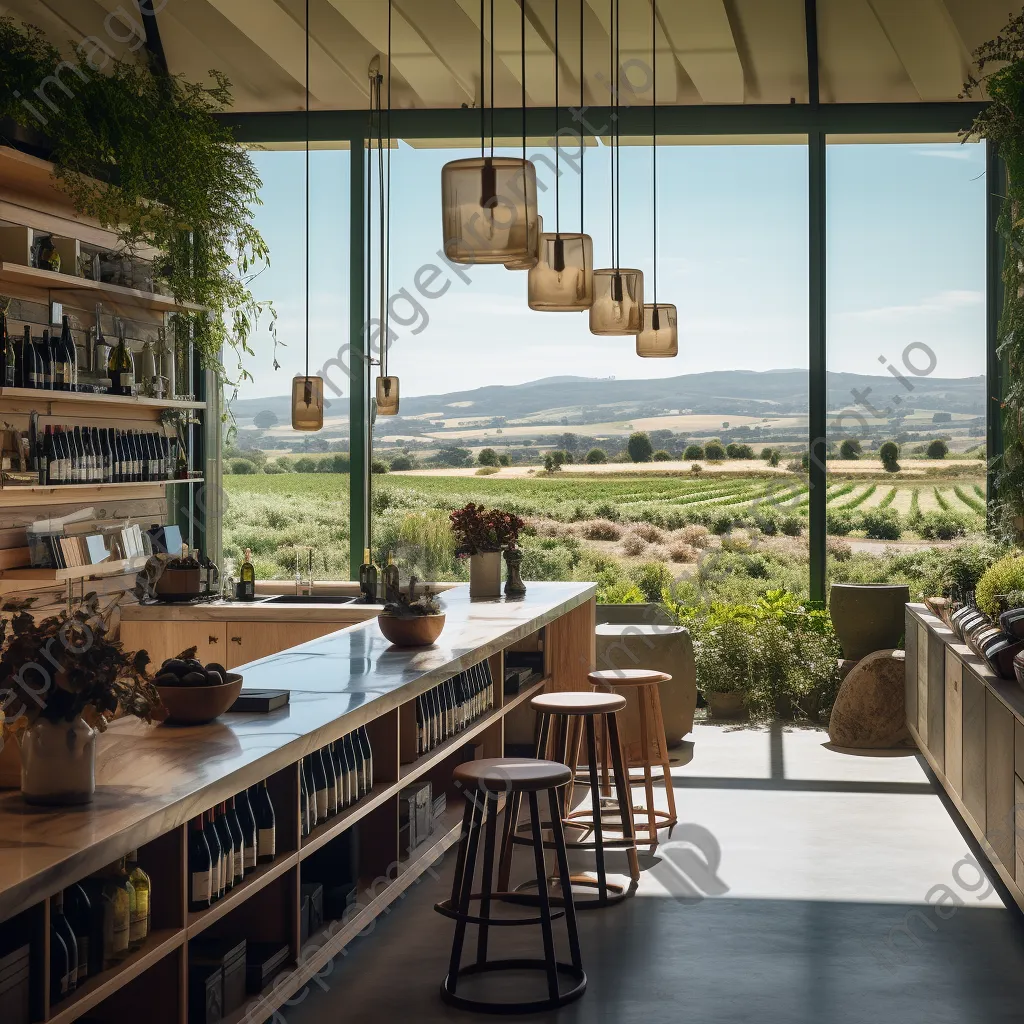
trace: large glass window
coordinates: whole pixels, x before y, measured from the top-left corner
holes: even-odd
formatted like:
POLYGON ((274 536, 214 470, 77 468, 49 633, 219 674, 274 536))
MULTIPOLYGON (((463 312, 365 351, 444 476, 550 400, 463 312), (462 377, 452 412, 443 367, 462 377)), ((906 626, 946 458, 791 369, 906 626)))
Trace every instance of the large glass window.
MULTIPOLYGON (((257 298, 272 302, 277 315, 275 332, 271 330, 271 317, 264 317, 245 365, 249 375, 226 390, 229 418, 224 457, 224 557, 237 564, 246 548, 251 548, 258 578, 291 578, 298 562, 305 574, 312 549, 316 578, 349 579, 349 462, 348 379, 331 373, 336 389, 327 388, 324 430, 311 434, 292 431, 289 399, 292 377, 306 372, 305 201, 305 152, 257 150, 251 154, 264 184, 255 222, 270 247, 271 265, 250 284, 257 298)), ((349 152, 335 148, 310 153, 309 307, 309 372, 315 374, 349 342, 349 152)))
POLYGON ((828 146, 827 278, 828 282, 828 567, 831 580, 910 582, 915 595, 937 591, 944 581, 934 579, 932 550, 980 540, 984 534, 986 491, 985 153, 982 145, 926 141, 897 144, 837 144, 828 146))

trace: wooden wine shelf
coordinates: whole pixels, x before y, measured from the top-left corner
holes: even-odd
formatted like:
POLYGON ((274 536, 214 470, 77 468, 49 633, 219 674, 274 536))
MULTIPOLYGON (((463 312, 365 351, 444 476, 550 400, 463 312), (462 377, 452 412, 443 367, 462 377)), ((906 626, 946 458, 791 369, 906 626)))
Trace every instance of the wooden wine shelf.
POLYGON ((188 939, 192 939, 238 906, 246 899, 265 887, 298 864, 298 854, 293 852, 279 857, 269 864, 260 865, 251 873, 247 875, 241 884, 235 887, 207 910, 196 913, 188 913, 187 917, 186 930, 188 939))
POLYGON ((177 485, 200 484, 206 483, 203 478, 189 478, 158 481, 150 481, 126 483, 49 484, 43 485, 11 485, 0 488, 0 497, 8 495, 25 493, 30 494, 67 494, 77 495, 87 491, 104 492, 108 491, 144 488, 156 488, 177 485))
POLYGON ((133 559, 104 561, 93 565, 64 568, 19 568, 0 571, 0 579, 39 582, 64 582, 118 575, 141 570, 146 564, 147 558, 141 556, 133 559))
POLYGON ((314 828, 309 835, 302 839, 302 845, 299 856, 300 860, 306 858, 345 831, 397 793, 399 787, 394 783, 385 784, 377 783, 363 798, 340 813, 314 828))
POLYGON ((115 305, 119 304, 135 306, 158 312, 202 312, 204 307, 191 303, 180 303, 171 296, 166 296, 108 283, 103 283, 58 272, 7 262, 0 262, 0 283, 7 285, 19 285, 68 295, 83 294, 88 301, 103 300, 115 305))
POLYGON ((202 410, 206 408, 205 402, 176 399, 157 399, 140 396, 129 396, 81 392, 70 392, 27 388, 1 387, 0 392, 0 400, 45 402, 49 404, 81 404, 87 406, 98 406, 103 405, 147 409, 181 409, 202 410))
POLYGON ((116 967, 104 971, 90 979, 69 998, 52 1007, 48 1020, 49 1024, 69 1024, 86 1013, 158 962, 169 953, 185 943, 185 933, 179 929, 164 929, 150 934, 144 946, 116 967))

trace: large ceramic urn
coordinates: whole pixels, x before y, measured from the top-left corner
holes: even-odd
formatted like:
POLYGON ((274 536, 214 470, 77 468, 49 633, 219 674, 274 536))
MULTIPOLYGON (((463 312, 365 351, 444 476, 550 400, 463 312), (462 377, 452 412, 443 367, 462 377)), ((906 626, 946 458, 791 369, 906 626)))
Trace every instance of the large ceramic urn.
POLYGON ((905 606, 910 600, 909 587, 905 585, 835 583, 830 588, 829 611, 845 660, 856 661, 876 651, 897 648, 904 632, 905 606))

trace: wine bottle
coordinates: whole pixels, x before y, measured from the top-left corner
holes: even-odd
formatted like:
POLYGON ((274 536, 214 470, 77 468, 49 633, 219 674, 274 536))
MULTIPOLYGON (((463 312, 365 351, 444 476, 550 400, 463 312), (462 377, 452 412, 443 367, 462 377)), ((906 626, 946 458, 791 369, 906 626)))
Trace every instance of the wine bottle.
POLYGON ((416 720, 417 756, 421 756, 425 751, 425 715, 424 704, 422 695, 418 695, 415 702, 416 720))
POLYGON ((233 797, 225 803, 225 816, 231 833, 234 849, 234 877, 233 884, 238 885, 244 880, 245 870, 245 843, 243 831, 236 811, 235 798, 233 797))
POLYGON ((371 562, 370 548, 364 548, 364 558, 359 570, 360 599, 365 603, 372 604, 377 601, 378 575, 377 567, 371 562))
POLYGON ((36 349, 38 360, 40 388, 46 390, 53 390, 53 384, 49 329, 43 328, 42 337, 36 340, 36 349))
POLYGON ((12 338, 15 356, 15 387, 24 388, 28 386, 26 382, 27 380, 28 369, 26 363, 25 347, 24 338, 15 338, 12 338))
POLYGON ((311 764, 311 772, 313 780, 317 822, 321 823, 327 819, 329 806, 328 787, 328 780, 323 761, 318 750, 308 757, 311 764))
POLYGON ((44 338, 48 339, 48 344, 50 368, 50 388, 55 391, 66 390, 66 375, 62 348, 59 337, 44 330, 44 338))
POLYGON ((24 374, 23 387, 35 389, 39 387, 39 369, 37 365, 38 354, 32 337, 30 326, 26 325, 24 328, 22 345, 24 374))
POLYGON ((129 897, 129 906, 128 923, 129 927, 128 938, 128 953, 137 952, 141 947, 141 942, 132 939, 132 921, 137 919, 138 907, 138 895, 131 880, 127 864, 127 858, 122 858, 118 863, 116 869, 122 882, 127 889, 129 897))
POLYGON ((57 484, 61 483, 52 427, 48 424, 45 429, 44 444, 45 484, 57 484))
POLYGON ((133 354, 125 339, 123 323, 119 318, 116 322, 118 345, 112 350, 108 363, 108 369, 112 384, 112 393, 120 395, 133 395, 135 391, 134 364, 133 354))
POLYGON ((83 449, 83 465, 82 470, 83 482, 88 483, 94 482, 95 476, 95 462, 92 447, 92 442, 89 427, 83 427, 81 433, 83 449))
MULTIPOLYGON (((63 890, 53 897, 51 905, 51 928, 63 939, 68 959, 68 965, 66 983, 67 994, 74 992, 79 982, 78 968, 79 964, 79 952, 75 934, 73 929, 65 914, 65 900, 63 890)), ((84 975, 81 980, 84 981, 84 975)))
POLYGON ((204 832, 204 821, 201 815, 190 822, 188 854, 189 874, 189 911, 195 913, 207 909, 211 906, 212 898, 213 859, 204 832))
POLYGON ((243 836, 244 869, 247 874, 256 868, 257 846, 257 827, 248 792, 244 790, 236 796, 236 809, 243 836))
POLYGON ((175 470, 174 479, 189 479, 188 461, 185 446, 180 442, 176 442, 175 470))
POLYGON ((327 817, 334 817, 340 809, 338 798, 337 778, 330 746, 320 749, 319 755, 322 760, 327 781, 327 817))
POLYGON ((2 343, 4 356, 4 370, 3 387, 17 387, 17 364, 16 353, 13 339, 9 336, 6 312, 0 308, 0 343, 2 343))
POLYGON ((240 588, 240 598, 244 600, 253 600, 255 596, 255 570, 252 560, 252 554, 250 549, 246 548, 243 562, 239 570, 240 588))
POLYGON ((348 804, 355 804, 359 798, 355 755, 351 740, 351 734, 346 734, 341 741, 346 773, 346 787, 348 794, 348 804))
POLYGON ((276 838, 275 815, 266 780, 257 787, 256 800, 252 807, 257 826, 257 863, 268 863, 274 860, 276 853, 276 838))
POLYGON ((354 772, 354 783, 357 799, 361 799, 365 794, 363 757, 362 750, 355 733, 351 733, 348 738, 353 752, 354 772))
POLYGON ((130 944, 138 949, 144 943, 150 932, 151 914, 151 879, 138 863, 138 850, 130 852, 127 859, 127 868, 129 872, 129 878, 135 893, 135 907, 130 920, 130 944))
POLYGON ((305 756, 300 763, 300 769, 304 773, 308 811, 308 825, 310 832, 321 820, 318 813, 317 790, 316 781, 313 774, 312 761, 311 757, 305 756))
POLYGON ((211 903, 220 899, 224 895, 223 882, 223 870, 224 858, 218 831, 214 823, 214 817, 212 809, 204 813, 204 835, 210 851, 212 861, 211 874, 211 903))
POLYGON ((78 368, 77 349, 70 325, 69 318, 64 315, 63 320, 61 339, 61 344, 63 351, 66 390, 78 392, 78 368))
POLYGON ((55 924, 51 921, 50 934, 50 1000, 53 1005, 68 996, 70 982, 71 958, 64 939, 55 924))
POLYGON ((82 985, 89 977, 93 968, 91 942, 95 928, 93 908, 85 889, 78 883, 67 888, 64 892, 64 913, 74 934, 77 950, 77 984, 82 985))
POLYGON ((303 839, 311 833, 310 814, 310 797, 307 787, 305 765, 300 761, 299 770, 299 801, 300 835, 303 839))
POLYGON ((62 427, 59 431, 56 441, 59 447, 60 478, 62 483, 66 484, 71 482, 72 475, 71 462, 71 452, 69 436, 69 432, 66 427, 62 427))
POLYGON ((367 728, 368 727, 364 726, 359 729, 359 737, 363 752, 366 784, 366 793, 373 789, 374 781, 373 755, 367 728))
POLYGON ((328 749, 336 780, 336 797, 337 807, 339 811, 343 810, 348 804, 345 782, 345 772, 344 761, 339 741, 334 742, 328 749))
POLYGON ((129 954, 130 919, 132 898, 131 887, 127 874, 120 870, 120 865, 116 864, 108 868, 102 877, 103 950, 102 965, 104 970, 114 966, 126 958, 129 954))
POLYGON ((224 856, 223 873, 224 892, 232 890, 235 882, 235 843, 226 816, 226 803, 221 803, 215 810, 215 823, 221 844, 222 852, 224 856))

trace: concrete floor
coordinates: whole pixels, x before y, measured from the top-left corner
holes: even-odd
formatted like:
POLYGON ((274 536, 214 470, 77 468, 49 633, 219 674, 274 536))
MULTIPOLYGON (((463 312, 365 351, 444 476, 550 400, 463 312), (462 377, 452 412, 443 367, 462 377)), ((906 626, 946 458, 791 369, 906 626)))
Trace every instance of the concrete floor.
MULTIPOLYGON (((949 814, 919 760, 912 755, 855 756, 828 749, 823 731, 800 728, 728 728, 699 724, 672 771, 681 824, 653 855, 642 855, 643 877, 637 897, 614 907, 578 915, 589 988, 582 1000, 542 1020, 577 1022, 836 1024, 893 1021, 908 1024, 997 1024, 1022 1020, 1021 978, 1024 965, 1024 928, 1016 908, 1007 909, 949 814)), ((453 925, 431 909, 449 888, 454 851, 365 936, 355 941, 324 978, 278 1013, 278 1024, 397 1021, 438 1022, 477 1019, 441 1004, 437 989, 446 972, 453 925)), ((496 952, 540 955, 539 932, 528 928, 503 930, 496 952)), ((511 994, 491 978, 485 991, 511 994)), ((518 981, 513 992, 522 999, 527 982, 518 981)))

